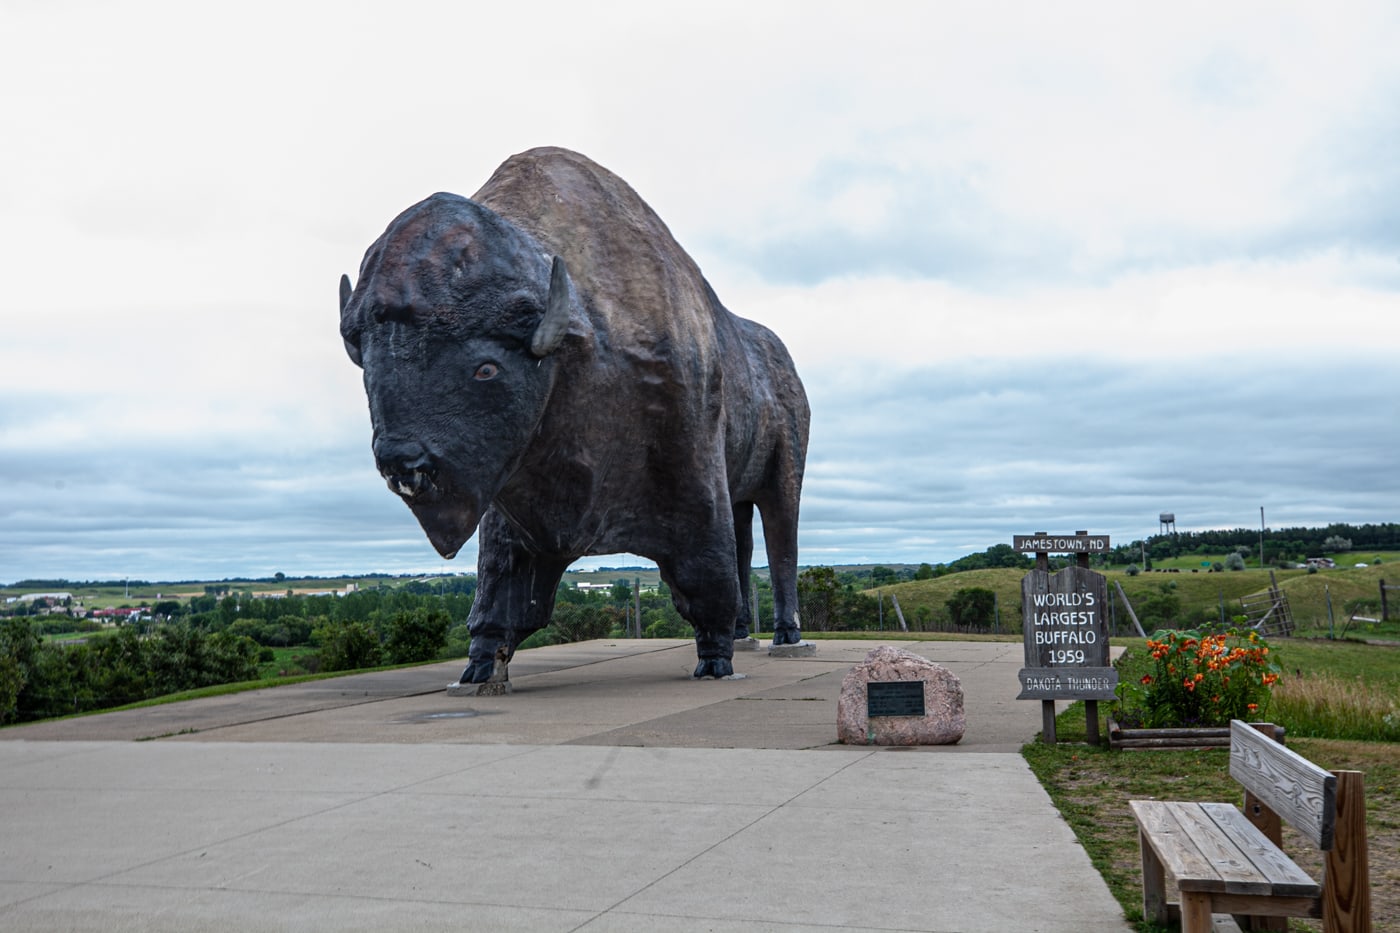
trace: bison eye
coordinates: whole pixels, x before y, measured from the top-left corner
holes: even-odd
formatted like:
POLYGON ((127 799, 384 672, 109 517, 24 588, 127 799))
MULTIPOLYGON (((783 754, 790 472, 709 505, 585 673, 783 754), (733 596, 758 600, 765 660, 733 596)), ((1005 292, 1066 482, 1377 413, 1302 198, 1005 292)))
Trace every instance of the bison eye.
POLYGON ((488 381, 494 379, 499 373, 499 368, 496 364, 489 362, 481 364, 474 373, 474 378, 478 381, 488 381))

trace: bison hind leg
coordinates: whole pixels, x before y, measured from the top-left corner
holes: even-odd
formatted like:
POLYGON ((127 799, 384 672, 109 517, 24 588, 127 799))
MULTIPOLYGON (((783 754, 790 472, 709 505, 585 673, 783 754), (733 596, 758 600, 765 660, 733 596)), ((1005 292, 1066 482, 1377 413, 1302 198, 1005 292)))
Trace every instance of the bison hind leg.
POLYGON ((734 675, 732 660, 723 658, 708 658, 700 660, 693 674, 694 679, 711 678, 718 679, 734 675))

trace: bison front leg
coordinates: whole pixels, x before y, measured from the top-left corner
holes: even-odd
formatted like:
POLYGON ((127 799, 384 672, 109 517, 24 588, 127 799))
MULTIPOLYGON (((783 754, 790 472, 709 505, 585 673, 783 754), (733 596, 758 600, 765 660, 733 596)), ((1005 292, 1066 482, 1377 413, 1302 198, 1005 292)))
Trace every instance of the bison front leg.
POLYGON ((461 683, 481 683, 490 679, 498 650, 504 647, 509 658, 520 643, 532 633, 548 624, 552 615, 558 584, 570 561, 554 556, 537 554, 527 549, 516 533, 494 508, 486 511, 480 526, 478 572, 478 585, 468 622, 470 635, 469 662, 460 679, 461 683))

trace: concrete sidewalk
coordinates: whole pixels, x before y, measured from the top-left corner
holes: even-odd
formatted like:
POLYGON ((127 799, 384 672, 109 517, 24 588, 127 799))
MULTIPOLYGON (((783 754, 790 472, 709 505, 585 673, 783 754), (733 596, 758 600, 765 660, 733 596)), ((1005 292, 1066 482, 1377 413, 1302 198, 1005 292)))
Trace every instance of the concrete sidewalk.
POLYGON ((735 658, 744 680, 693 682, 691 642, 602 641, 521 652, 510 667, 515 693, 499 698, 450 698, 441 689, 460 672, 460 663, 349 677, 225 697, 0 730, 0 886, 0 929, 9 930, 638 930, 1126 930, 1120 909, 1017 751, 1039 728, 1039 704, 1015 701, 1020 644, 929 642, 905 645, 955 670, 967 695, 968 734, 958 746, 909 751, 835 746, 835 706, 841 675, 878 642, 819 642, 815 658, 777 661, 762 651, 735 658))

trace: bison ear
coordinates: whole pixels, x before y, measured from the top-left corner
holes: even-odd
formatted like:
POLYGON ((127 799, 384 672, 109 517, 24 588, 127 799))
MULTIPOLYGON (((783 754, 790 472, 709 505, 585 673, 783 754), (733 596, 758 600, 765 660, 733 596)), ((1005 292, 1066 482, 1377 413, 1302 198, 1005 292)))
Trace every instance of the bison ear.
POLYGON ((570 286, 568 273, 563 259, 556 255, 553 259, 549 295, 546 310, 532 337, 530 349, 533 356, 542 358, 554 351, 562 340, 568 328, 570 313, 570 286))

